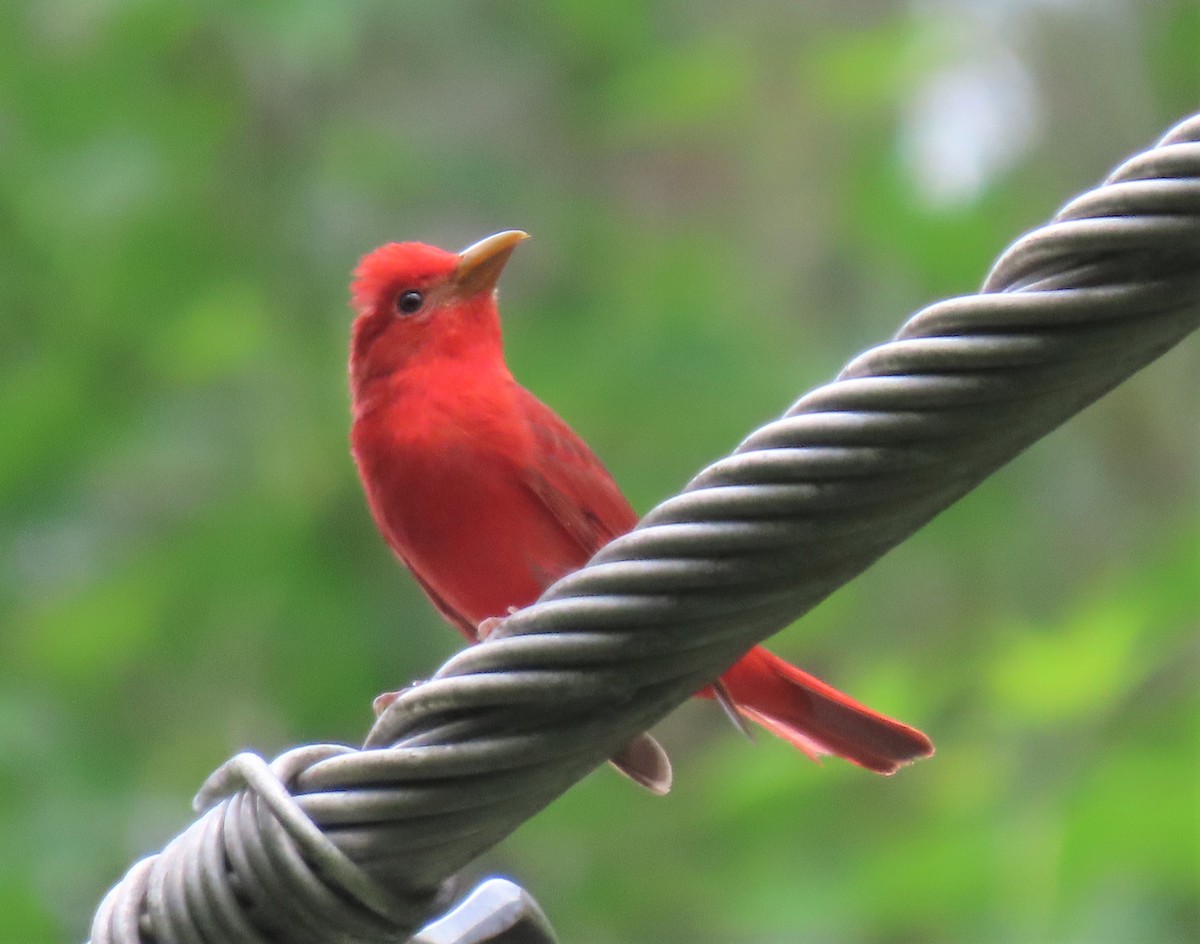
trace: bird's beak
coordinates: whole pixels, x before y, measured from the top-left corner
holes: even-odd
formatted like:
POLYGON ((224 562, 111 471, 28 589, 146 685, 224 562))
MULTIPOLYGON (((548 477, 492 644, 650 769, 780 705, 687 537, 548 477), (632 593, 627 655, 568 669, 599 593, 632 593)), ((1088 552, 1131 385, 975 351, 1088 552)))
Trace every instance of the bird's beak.
POLYGON ((509 230, 492 235, 473 244, 459 253, 459 260, 454 273, 453 280, 455 294, 463 298, 471 297, 483 292, 493 290, 505 265, 516 246, 529 237, 527 233, 517 230, 509 230))

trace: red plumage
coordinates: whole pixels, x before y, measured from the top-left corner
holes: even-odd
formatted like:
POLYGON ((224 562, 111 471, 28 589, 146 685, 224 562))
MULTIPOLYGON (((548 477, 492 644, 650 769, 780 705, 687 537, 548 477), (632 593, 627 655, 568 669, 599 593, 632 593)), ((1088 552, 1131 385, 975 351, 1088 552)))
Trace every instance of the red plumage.
MULTIPOLYGON (((505 365, 494 284, 522 233, 501 233, 456 254, 415 243, 389 244, 365 256, 356 271, 351 296, 355 310, 350 365, 353 407, 352 450, 374 519, 390 547, 406 564, 439 611, 473 642, 480 622, 532 603, 552 581, 585 563, 606 541, 633 528, 637 516, 595 454, 556 414, 516 382, 505 365)), ((877 713, 757 646, 721 678, 738 712, 814 756, 830 752, 877 772, 889 774, 905 763, 933 752, 923 733, 877 713)))

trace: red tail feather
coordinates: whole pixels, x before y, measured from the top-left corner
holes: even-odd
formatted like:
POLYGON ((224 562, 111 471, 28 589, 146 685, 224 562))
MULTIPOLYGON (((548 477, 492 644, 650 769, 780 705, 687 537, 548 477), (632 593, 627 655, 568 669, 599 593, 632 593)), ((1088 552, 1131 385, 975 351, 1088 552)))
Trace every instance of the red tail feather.
POLYGON ((791 743, 815 759, 821 755, 834 754, 878 773, 891 774, 905 764, 934 753, 933 744, 922 732, 878 713, 780 658, 762 647, 755 647, 721 678, 737 708, 744 716, 791 743))

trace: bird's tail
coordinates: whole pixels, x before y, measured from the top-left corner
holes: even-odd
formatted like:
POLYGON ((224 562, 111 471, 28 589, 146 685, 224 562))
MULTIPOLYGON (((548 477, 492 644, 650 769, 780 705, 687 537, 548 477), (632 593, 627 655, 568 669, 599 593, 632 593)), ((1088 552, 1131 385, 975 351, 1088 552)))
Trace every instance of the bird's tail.
POLYGON ((799 748, 814 759, 827 754, 837 755, 863 767, 882 774, 892 774, 903 765, 934 753, 932 742, 922 732, 874 711, 761 647, 755 647, 720 679, 739 713, 799 748))

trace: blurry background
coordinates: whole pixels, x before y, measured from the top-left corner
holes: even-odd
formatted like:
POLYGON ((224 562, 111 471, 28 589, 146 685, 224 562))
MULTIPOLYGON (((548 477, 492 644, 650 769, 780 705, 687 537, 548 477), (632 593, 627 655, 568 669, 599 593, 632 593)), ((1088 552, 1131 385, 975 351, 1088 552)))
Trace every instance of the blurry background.
MULTIPOLYGON (((19 0, 0 7, 0 940, 21 944, 80 939, 106 887, 191 820, 190 797, 207 773, 232 753, 363 736, 373 695, 428 673, 458 645, 376 536, 347 453, 346 280, 358 256, 383 240, 416 238, 455 248, 504 227, 531 231, 502 282, 510 361, 519 377, 577 426, 643 511, 930 300, 973 290, 1004 246, 1200 104, 1200 6, 1193 1, 729 2, 177 3, 170 0, 19 0)), ((772 644, 786 656, 934 736, 939 755, 886 781, 831 759, 818 768, 769 736, 747 745, 710 704, 687 705, 662 726, 678 765, 675 794, 654 801, 603 769, 521 830, 483 863, 529 885, 567 942, 1184 942, 1200 934, 1200 709, 1197 684, 1200 575, 1200 346, 1192 339, 1019 460, 772 644)))

